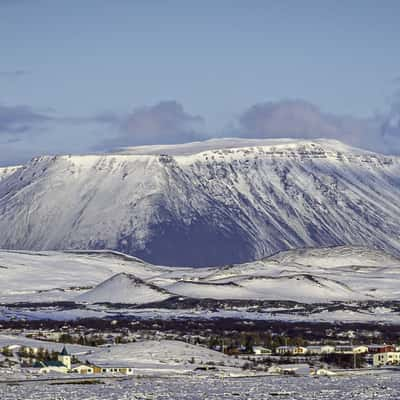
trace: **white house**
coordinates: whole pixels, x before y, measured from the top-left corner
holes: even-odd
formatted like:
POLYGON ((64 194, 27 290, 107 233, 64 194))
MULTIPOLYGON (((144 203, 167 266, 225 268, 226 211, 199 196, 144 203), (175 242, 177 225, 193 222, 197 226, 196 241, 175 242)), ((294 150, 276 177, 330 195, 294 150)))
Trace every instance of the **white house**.
POLYGON ((276 348, 276 353, 279 354, 283 355, 287 354, 294 355, 303 355, 307 353, 307 348, 300 346, 280 346, 276 348))
POLYGON ((71 370, 73 373, 84 374, 93 374, 94 372, 94 367, 90 365, 83 364, 79 364, 77 365, 73 365, 71 370))
POLYGON ((345 354, 359 354, 368 353, 368 347, 363 345, 342 345, 340 346, 336 346, 335 351, 336 353, 345 354))
POLYGON ((134 371, 133 367, 131 365, 119 364, 115 363, 111 364, 95 363, 90 366, 93 368, 93 372, 96 373, 116 374, 133 375, 134 371))
POLYGON ((383 353, 377 353, 373 355, 373 366, 378 367, 378 366, 393 365, 399 365, 400 363, 400 352, 387 352, 383 353))
POLYGON ((268 368, 268 372, 272 374, 291 375, 298 375, 305 376, 310 375, 311 371, 310 366, 307 364, 281 364, 277 365, 274 365, 268 368))
POLYGON ((272 350, 261 346, 253 346, 253 353, 256 355, 270 355, 272 354, 272 350))
POLYGON ((334 346, 326 345, 316 345, 312 346, 307 346, 307 353, 310 354, 329 354, 334 352, 335 351, 335 347, 334 346))

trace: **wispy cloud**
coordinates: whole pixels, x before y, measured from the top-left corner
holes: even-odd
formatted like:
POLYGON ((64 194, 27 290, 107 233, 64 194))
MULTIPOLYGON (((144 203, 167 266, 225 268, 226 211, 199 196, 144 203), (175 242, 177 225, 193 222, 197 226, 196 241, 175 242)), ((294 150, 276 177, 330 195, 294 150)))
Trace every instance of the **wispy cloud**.
POLYGON ((9 134, 20 135, 35 130, 40 126, 53 120, 54 118, 49 115, 34 111, 32 108, 23 105, 9 106, 0 104, 0 135, 9 134))
POLYGON ((257 103, 244 110, 225 132, 213 135, 206 131, 204 117, 189 112, 176 100, 161 101, 153 105, 137 108, 128 113, 104 112, 93 115, 81 116, 63 116, 50 109, 46 110, 37 110, 25 105, 0 105, 0 162, 4 165, 6 159, 20 160, 30 155, 36 155, 42 152, 69 152, 106 151, 122 147, 147 144, 171 144, 202 140, 212 137, 233 136, 248 138, 324 138, 337 139, 353 146, 389 154, 400 154, 400 91, 394 95, 387 113, 364 118, 359 118, 349 115, 339 115, 323 111, 317 106, 303 100, 285 100, 274 102, 257 103))
MULTIPOLYGON (((392 97, 391 102, 390 110, 388 114, 384 120, 381 127, 381 134, 384 141, 391 148, 393 152, 400 153, 400 88, 398 88, 392 97)), ((400 77, 398 83, 400 86, 400 77)))
POLYGON ((15 70, 0 70, 0 78, 5 79, 17 79, 30 74, 30 71, 29 71, 22 69, 17 69, 15 70))
POLYGON ((277 102, 268 102, 256 104, 247 109, 239 116, 236 126, 235 135, 244 137, 261 138, 325 138, 336 139, 354 146, 387 153, 400 153, 400 131, 399 126, 400 104, 393 103, 390 113, 386 115, 376 115, 369 118, 359 118, 347 115, 338 115, 324 112, 318 107, 303 100, 284 100, 277 102))
POLYGON ((111 113, 100 114, 95 116, 93 121, 114 126, 116 134, 113 138, 107 139, 97 147, 109 148, 147 144, 170 144, 187 142, 204 138, 202 131, 204 121, 203 117, 186 112, 181 104, 173 100, 162 101, 152 106, 138 108, 126 115, 118 115, 111 113))

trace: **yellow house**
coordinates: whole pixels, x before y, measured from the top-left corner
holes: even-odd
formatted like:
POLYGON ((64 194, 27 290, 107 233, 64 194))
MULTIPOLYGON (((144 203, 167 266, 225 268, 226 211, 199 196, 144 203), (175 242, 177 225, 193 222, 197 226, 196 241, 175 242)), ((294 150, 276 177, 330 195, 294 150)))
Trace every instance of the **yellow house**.
POLYGON ((376 367, 380 366, 393 365, 399 365, 400 363, 400 352, 386 352, 382 353, 377 353, 373 355, 373 365, 376 367))

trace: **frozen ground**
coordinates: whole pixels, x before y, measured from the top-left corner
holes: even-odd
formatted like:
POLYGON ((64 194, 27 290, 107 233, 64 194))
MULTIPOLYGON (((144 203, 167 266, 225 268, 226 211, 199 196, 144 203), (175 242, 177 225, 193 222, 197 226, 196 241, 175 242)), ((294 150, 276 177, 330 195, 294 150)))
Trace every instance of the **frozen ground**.
MULTIPOLYGON (((121 365, 134 369, 134 375, 170 375, 191 373, 199 367, 203 368, 208 365, 217 365, 220 371, 224 371, 224 374, 239 374, 244 361, 204 347, 173 340, 146 340, 132 343, 112 345, 105 347, 91 347, 67 344, 67 350, 78 358, 80 362, 88 361, 92 364, 120 367, 121 365)), ((10 345, 16 345, 47 349, 51 351, 61 351, 63 344, 40 340, 29 339, 22 336, 0 335, 0 348, 10 345)), ((30 371, 23 368, 15 367, 14 370, 0 368, 0 382, 5 379, 20 379, 25 376, 25 379, 31 379, 30 371)))
POLYGON ((0 399, 5 400, 116 400, 147 399, 200 400, 240 399, 253 400, 280 398, 296 400, 333 400, 354 399, 361 400, 378 399, 382 400, 397 399, 400 392, 400 382, 398 373, 386 373, 378 375, 336 377, 332 378, 288 377, 271 376, 265 377, 237 378, 230 378, 226 379, 203 376, 183 377, 162 379, 158 378, 150 378, 134 379, 87 385, 82 384, 54 385, 35 383, 16 385, 0 384, 0 399))

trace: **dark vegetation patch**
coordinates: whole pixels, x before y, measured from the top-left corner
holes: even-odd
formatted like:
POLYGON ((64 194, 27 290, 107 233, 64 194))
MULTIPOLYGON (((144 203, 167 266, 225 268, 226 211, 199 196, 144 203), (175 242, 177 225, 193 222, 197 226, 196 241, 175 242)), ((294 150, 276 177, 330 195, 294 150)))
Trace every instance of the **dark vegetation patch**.
POLYGON ((400 333, 400 325, 388 325, 373 323, 353 323, 303 322, 295 322, 239 319, 229 318, 199 319, 178 318, 165 320, 161 319, 143 319, 135 317, 120 317, 110 319, 88 318, 70 321, 38 320, 21 320, 1 321, 2 329, 20 329, 31 330, 46 329, 63 330, 66 326, 70 329, 83 327, 98 332, 122 332, 126 330, 139 332, 143 331, 152 332, 176 333, 184 335, 215 335, 221 337, 234 337, 241 333, 258 334, 272 333, 288 337, 301 337, 306 340, 311 341, 329 338, 333 340, 346 338, 342 333, 351 331, 355 333, 360 343, 368 341, 393 343, 397 343, 400 333), (370 339, 373 331, 374 337, 370 339))

